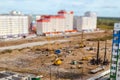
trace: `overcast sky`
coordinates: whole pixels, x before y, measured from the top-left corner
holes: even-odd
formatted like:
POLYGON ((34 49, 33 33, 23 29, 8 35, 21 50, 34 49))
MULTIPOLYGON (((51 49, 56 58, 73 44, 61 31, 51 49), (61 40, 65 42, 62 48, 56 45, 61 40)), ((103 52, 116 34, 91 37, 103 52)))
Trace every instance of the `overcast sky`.
POLYGON ((0 0, 0 13, 7 13, 12 10, 22 11, 23 13, 36 14, 57 14, 55 13, 59 10, 69 10, 67 11, 73 10, 75 13, 75 15, 82 15, 87 11, 91 11, 96 12, 98 16, 104 16, 108 17, 106 16, 116 17, 120 17, 120 0, 0 0))

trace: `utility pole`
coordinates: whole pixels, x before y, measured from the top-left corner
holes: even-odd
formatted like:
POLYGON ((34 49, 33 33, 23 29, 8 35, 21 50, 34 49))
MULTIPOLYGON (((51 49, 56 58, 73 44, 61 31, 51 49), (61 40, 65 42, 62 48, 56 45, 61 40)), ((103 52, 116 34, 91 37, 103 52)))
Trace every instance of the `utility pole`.
POLYGON ((51 69, 51 65, 50 67, 50 80, 52 80, 52 76, 51 69))
POLYGON ((107 39, 105 42, 105 48, 104 59, 104 63, 106 60, 106 56, 107 50, 106 52, 107 44, 107 39))
POLYGON ((83 43, 84 34, 83 36, 84 32, 82 29, 81 40, 83 43))
POLYGON ((106 58, 107 54, 106 56, 107 52, 107 39, 105 42, 105 49, 104 58, 103 65, 108 65, 109 63, 108 59, 106 58))
POLYGON ((97 66, 99 63, 99 41, 98 39, 98 44, 97 51, 96 62, 97 66))

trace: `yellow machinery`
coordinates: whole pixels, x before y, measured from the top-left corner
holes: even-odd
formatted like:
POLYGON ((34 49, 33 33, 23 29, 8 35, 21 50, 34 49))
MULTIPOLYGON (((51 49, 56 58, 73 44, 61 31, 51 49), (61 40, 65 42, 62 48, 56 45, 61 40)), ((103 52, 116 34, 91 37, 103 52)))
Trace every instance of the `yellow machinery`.
POLYGON ((54 61, 55 66, 56 65, 61 65, 62 64, 62 60, 58 58, 54 61))
POLYGON ((87 61, 93 58, 90 56, 84 56, 86 57, 82 57, 83 62, 84 61, 87 61))
POLYGON ((84 48, 86 45, 82 43, 80 43, 80 48, 84 48))

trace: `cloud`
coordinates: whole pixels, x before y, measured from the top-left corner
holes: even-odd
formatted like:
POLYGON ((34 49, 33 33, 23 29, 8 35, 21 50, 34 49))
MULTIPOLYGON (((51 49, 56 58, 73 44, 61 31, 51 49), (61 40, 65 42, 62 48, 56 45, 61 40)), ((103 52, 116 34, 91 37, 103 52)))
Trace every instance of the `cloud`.
POLYGON ((120 7, 115 6, 104 6, 101 8, 112 9, 116 9, 120 7))
MULTIPOLYGON (((79 14, 84 14, 84 12, 89 11, 87 10, 98 12, 96 13, 100 13, 100 17, 101 15, 105 15, 106 11, 110 11, 110 13, 111 13, 114 11, 115 15, 116 13, 118 17, 119 16, 118 11, 120 11, 120 5, 119 7, 120 0, 116 1, 112 0, 2 0, 0 4, 1 11, 0 9, 0 11, 1 13, 10 11, 11 10, 19 10, 23 12, 24 13, 33 13, 48 14, 53 14, 53 13, 55 14, 58 10, 62 9, 69 10, 74 10, 75 12, 75 14, 81 15, 79 14), (115 9, 116 9, 115 11, 114 9, 115 9)), ((111 14, 109 15, 113 16, 112 15, 114 16, 114 14, 111 14)), ((110 14, 108 13, 106 13, 108 14, 110 14)))

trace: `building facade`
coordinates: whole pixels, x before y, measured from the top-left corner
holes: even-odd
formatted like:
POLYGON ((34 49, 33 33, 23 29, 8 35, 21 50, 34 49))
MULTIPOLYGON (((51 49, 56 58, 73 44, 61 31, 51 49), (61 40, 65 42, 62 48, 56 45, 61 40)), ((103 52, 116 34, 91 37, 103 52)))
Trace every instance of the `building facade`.
POLYGON ((120 23, 115 23, 114 25, 113 38, 112 51, 111 65, 110 79, 111 80, 120 80, 120 23))
POLYGON ((20 15, 22 16, 18 15, 0 15, 0 38, 4 38, 17 37, 25 35, 27 35, 29 32, 28 28, 29 30, 29 25, 28 16, 26 16, 20 15))
POLYGON ((91 12, 87 12, 83 15, 85 16, 75 16, 74 19, 74 29, 79 30, 77 31, 88 30, 94 30, 98 27, 96 26, 97 24, 97 18, 96 13, 91 12))
POLYGON ((54 35, 54 33, 69 32, 73 30, 73 11, 67 12, 63 10, 59 11, 57 15, 42 15, 40 20, 37 20, 37 34, 40 35, 44 33, 47 34, 53 33, 54 35))

